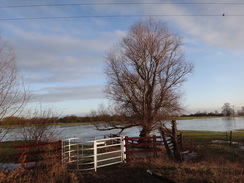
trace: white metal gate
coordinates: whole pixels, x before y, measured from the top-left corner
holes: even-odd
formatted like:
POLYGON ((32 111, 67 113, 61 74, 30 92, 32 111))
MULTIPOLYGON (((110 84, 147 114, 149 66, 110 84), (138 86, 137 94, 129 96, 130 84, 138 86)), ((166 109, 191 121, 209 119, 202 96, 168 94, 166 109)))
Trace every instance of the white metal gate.
POLYGON ((97 168, 103 167, 124 162, 126 157, 125 152, 125 142, 123 137, 116 137, 114 138, 110 138, 94 140, 87 141, 83 138, 71 138, 62 140, 62 161, 63 165, 67 165, 69 170, 78 171, 93 170, 97 171, 97 168))

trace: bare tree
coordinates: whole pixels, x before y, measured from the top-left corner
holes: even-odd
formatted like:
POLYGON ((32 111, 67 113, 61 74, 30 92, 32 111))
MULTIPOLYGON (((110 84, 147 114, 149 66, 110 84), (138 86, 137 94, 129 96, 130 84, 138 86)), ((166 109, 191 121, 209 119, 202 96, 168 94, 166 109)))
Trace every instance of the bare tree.
POLYGON ((112 135, 119 136, 120 136, 124 130, 131 127, 138 126, 133 122, 135 121, 134 116, 127 116, 125 110, 119 108, 119 106, 113 105, 112 104, 107 106, 103 105, 105 104, 100 104, 97 110, 92 110, 90 114, 90 118, 91 116, 94 120, 94 122, 93 123, 96 128, 97 129, 101 131, 114 130, 121 130, 117 133, 112 135))
MULTIPOLYGON (((23 79, 17 69, 15 60, 15 56, 13 51, 10 45, 0 37, 0 120, 1 120, 6 116, 14 116, 19 115, 22 111, 29 98, 29 95, 27 90, 24 84, 23 79)), ((9 129, 9 125, 7 124, 1 124, 5 126, 4 127, 0 129, 0 141, 2 140, 7 133, 9 129)))
POLYGON ((239 115, 243 116, 244 114, 244 109, 243 105, 239 111, 238 109, 238 115, 239 115))
POLYGON ((106 62, 105 73, 107 76, 107 85, 105 90, 107 97, 113 101, 118 111, 130 117, 130 120, 120 124, 121 125, 112 125, 110 129, 117 127, 123 129, 128 127, 137 126, 142 128, 140 136, 149 136, 152 130, 156 129, 161 122, 168 119, 177 114, 182 110, 182 107, 180 101, 182 94, 180 90, 181 84, 186 80, 186 76, 193 71, 193 65, 185 60, 184 54, 181 48, 182 46, 182 39, 178 36, 169 31, 166 25, 161 21, 150 18, 146 20, 138 22, 132 26, 127 34, 120 43, 115 46, 106 56, 106 62))
POLYGON ((39 143, 57 141, 59 138, 60 133, 56 127, 57 127, 57 123, 58 119, 57 115, 49 108, 43 108, 40 104, 40 107, 35 109, 28 110, 26 113, 26 120, 20 125, 19 129, 19 133, 22 138, 25 142, 26 143, 33 143, 37 144, 39 143))
POLYGON ((225 117, 226 116, 234 115, 234 110, 231 106, 230 103, 225 103, 222 108, 222 113, 225 117))

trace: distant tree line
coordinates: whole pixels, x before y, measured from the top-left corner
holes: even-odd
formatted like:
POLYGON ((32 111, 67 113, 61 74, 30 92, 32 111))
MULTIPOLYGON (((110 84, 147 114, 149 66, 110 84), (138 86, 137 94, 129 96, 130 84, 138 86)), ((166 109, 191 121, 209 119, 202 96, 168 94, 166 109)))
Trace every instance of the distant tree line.
MULTIPOLYGON (((117 114, 112 115, 99 113, 94 113, 94 112, 89 115, 85 116, 68 115, 63 117, 57 118, 59 117, 44 117, 38 118, 36 117, 32 118, 16 117, 14 116, 6 117, 1 120, 0 121, 0 125, 15 125, 32 124, 43 123, 43 122, 52 124, 57 123, 83 123, 87 122, 91 123, 104 122, 117 122, 130 121, 133 116, 127 117, 129 116, 121 115, 115 115, 117 114)), ((189 114, 184 114, 180 116, 183 117, 216 117, 237 115, 238 116, 244 116, 244 107, 243 107, 235 112, 233 107, 229 103, 225 103, 222 108, 221 114, 216 110, 212 112, 203 111, 205 112, 203 112, 199 111, 195 113, 189 114)))
POLYGON ((40 118, 35 118, 37 117, 31 118, 27 118, 15 116, 12 116, 6 117, 1 120, 0 121, 0 125, 20 125, 29 124, 27 125, 34 124, 43 123, 43 121, 45 121, 51 124, 58 123, 81 123, 88 122, 92 123, 97 122, 109 122, 125 120, 129 120, 128 118, 124 116, 112 115, 103 115, 87 116, 79 117, 81 116, 72 115, 68 115, 63 117, 57 118, 58 117, 48 118, 44 118, 46 117, 40 118))
POLYGON ((221 113, 209 112, 201 112, 199 111, 193 114, 184 114, 180 116, 183 117, 212 117, 213 115, 213 117, 217 116, 215 117, 220 116, 225 116, 221 113))
POLYGON ((216 110, 213 112, 201 112, 199 111, 193 114, 188 114, 190 115, 185 114, 181 116, 183 117, 200 117, 217 116, 231 116, 235 115, 240 116, 244 116, 244 106, 240 109, 236 111, 235 112, 234 106, 229 103, 224 103, 224 105, 223 105, 221 113, 220 113, 216 110))
POLYGON ((74 123, 79 122, 77 123, 88 122, 94 123, 97 122, 112 122, 125 121, 130 120, 131 117, 128 117, 124 115, 118 115, 100 114, 94 114, 93 112, 93 114, 89 116, 79 117, 75 115, 69 115, 58 119, 58 122, 61 123, 74 123))
POLYGON ((10 117, 6 117, 1 120, 0 121, 0 125, 22 125, 20 126, 27 125, 34 125, 38 124, 46 122, 44 123, 47 124, 54 124, 58 122, 60 120, 56 117, 39 117, 27 118, 15 116, 8 116, 10 117))

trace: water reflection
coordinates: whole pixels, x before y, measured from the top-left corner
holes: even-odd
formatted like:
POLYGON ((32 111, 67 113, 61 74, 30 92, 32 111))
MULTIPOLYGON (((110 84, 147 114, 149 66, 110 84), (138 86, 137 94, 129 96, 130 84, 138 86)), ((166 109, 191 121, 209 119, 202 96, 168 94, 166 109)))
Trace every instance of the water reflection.
MULTIPOLYGON (((225 117, 223 118, 214 118, 202 119, 182 120, 178 120, 177 122, 177 126, 179 130, 189 130, 210 131, 219 131, 221 132, 232 131, 240 129, 244 129, 244 118, 242 117, 225 117)), ((59 139, 62 139, 74 137, 83 137, 89 139, 99 138, 103 138, 104 135, 108 135, 111 133, 115 134, 119 132, 119 130, 103 131, 97 131, 93 125, 65 125, 61 126, 57 126, 57 130, 61 133, 59 139)), ((20 139, 21 136, 18 129, 12 129, 10 133, 6 136, 4 140, 13 140, 20 139)), ((129 129, 124 130, 124 131, 122 135, 125 136, 138 136, 139 134, 140 129, 138 127, 134 127, 129 129)), ((155 132, 156 136, 159 133, 155 132)))
POLYGON ((232 131, 240 129, 244 129, 244 118, 242 117, 234 117, 236 118, 230 117, 224 117, 222 118, 214 118, 198 119, 186 120, 182 120, 178 121, 178 129, 185 130, 192 130, 211 131, 224 131, 222 132, 228 131, 232 131))

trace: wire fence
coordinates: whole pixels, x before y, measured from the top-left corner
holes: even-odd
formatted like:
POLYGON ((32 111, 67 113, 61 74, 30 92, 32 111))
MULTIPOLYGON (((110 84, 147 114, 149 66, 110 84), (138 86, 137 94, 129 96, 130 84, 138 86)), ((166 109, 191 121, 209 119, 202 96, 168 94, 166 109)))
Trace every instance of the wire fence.
POLYGON ((218 144, 225 144, 231 147, 238 147, 243 148, 244 142, 244 131, 237 131, 219 132, 209 132, 195 131, 191 131, 189 132, 185 132, 183 133, 184 137, 184 142, 183 146, 189 145, 189 143, 193 143, 197 145, 218 144))

